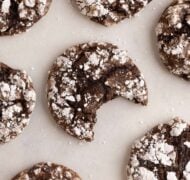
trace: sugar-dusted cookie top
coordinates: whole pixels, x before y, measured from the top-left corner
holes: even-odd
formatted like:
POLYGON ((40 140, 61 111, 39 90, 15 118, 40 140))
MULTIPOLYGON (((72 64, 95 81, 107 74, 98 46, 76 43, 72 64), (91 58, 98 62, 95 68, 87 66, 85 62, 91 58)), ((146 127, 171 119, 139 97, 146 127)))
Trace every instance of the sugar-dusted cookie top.
POLYGON ((151 0, 73 0, 75 1, 77 6, 81 12, 83 14, 87 16, 92 20, 106 26, 110 26, 111 25, 119 22, 126 18, 131 18, 129 17, 133 16, 145 7, 151 0))
POLYGON ((176 118, 171 121, 165 124, 160 124, 154 128, 146 134, 132 146, 131 156, 127 168, 127 174, 128 180, 189 180, 190 178, 190 125, 179 118, 176 118))
POLYGON ((4 143, 9 141, 17 136, 23 131, 24 127, 28 125, 30 118, 30 116, 33 111, 35 104, 36 99, 36 95, 31 78, 29 77, 25 71, 19 70, 14 69, 2 63, 0 63, 0 143, 4 143))
POLYGON ((35 23, 43 17, 47 12, 50 6, 52 0, 1 0, 0 3, 0 36, 7 35, 12 35, 24 32, 28 29, 35 23))
POLYGON ((48 162, 49 163, 39 163, 28 169, 21 172, 15 176, 12 180, 81 180, 81 179, 77 173, 70 169, 61 165, 56 164, 48 162))
POLYGON ((170 72, 187 80, 190 80, 190 1, 188 0, 175 0, 163 13, 160 19, 156 28, 156 32, 157 36, 159 52, 160 52, 160 56, 164 64, 170 72))
POLYGON ((100 43, 95 42, 91 43, 87 43, 74 46, 68 49, 60 56, 57 59, 50 70, 48 80, 48 87, 47 94, 49 107, 52 114, 57 123, 70 134, 80 139, 84 139, 90 141, 93 139, 94 134, 93 129, 96 122, 96 112, 102 104, 119 96, 121 96, 131 101, 145 105, 147 104, 148 95, 146 84, 143 76, 137 67, 128 56, 126 51, 120 49, 116 46, 109 43, 100 43))

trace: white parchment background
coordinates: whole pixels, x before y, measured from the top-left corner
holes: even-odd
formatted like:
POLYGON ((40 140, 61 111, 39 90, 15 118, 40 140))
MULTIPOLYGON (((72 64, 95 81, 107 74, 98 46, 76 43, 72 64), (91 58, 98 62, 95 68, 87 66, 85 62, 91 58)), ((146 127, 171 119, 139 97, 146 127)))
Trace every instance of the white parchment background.
POLYGON ((133 141, 141 136, 149 129, 158 123, 166 121, 175 116, 183 117, 186 121, 190 121, 190 83, 182 80, 170 74, 163 66, 159 59, 155 43, 155 37, 154 28, 162 12, 171 1, 169 0, 155 0, 136 17, 130 20, 126 20, 117 25, 107 28, 92 22, 78 12, 71 4, 69 0, 54 0, 48 14, 28 32, 14 37, 0 37, 0 60, 13 67, 27 70, 33 79, 38 95, 37 104, 29 125, 19 137, 9 143, 4 145, 0 145, 0 180, 8 180, 18 172, 38 162, 45 161, 50 161, 63 164, 77 171, 84 180, 125 180, 124 172, 131 145, 133 141), (100 41, 106 41, 115 43, 121 48, 128 50, 129 56, 133 58, 138 66, 145 76, 149 90, 149 105, 146 107, 134 104, 124 99, 119 98, 102 106, 98 113, 98 122, 95 128, 95 140, 91 143, 81 143, 68 135, 60 128, 56 126, 47 109, 47 105, 45 93, 45 87, 47 76, 47 72, 55 58, 67 48, 75 44, 93 40, 100 41))

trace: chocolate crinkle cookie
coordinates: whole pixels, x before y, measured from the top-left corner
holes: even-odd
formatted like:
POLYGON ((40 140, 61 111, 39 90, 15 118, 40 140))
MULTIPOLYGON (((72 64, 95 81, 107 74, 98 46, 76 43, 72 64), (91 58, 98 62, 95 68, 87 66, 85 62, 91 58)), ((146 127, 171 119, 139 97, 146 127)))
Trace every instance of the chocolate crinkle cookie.
POLYGON ((11 179, 14 180, 81 180, 81 179, 77 173, 70 169, 61 165, 56 164, 52 163, 38 163, 31 168, 23 171, 17 175, 13 178, 11 179))
POLYGON ((170 72, 183 78, 183 79, 190 80, 190 0, 175 0, 163 13, 161 17, 157 26, 156 31, 160 56, 163 62, 170 72))
POLYGON ((0 143, 4 143, 9 141, 17 136, 23 131, 24 127, 28 125, 30 117, 35 105, 36 97, 31 78, 27 75, 25 71, 17 70, 13 69, 2 63, 0 63, 0 143))
POLYGON ((127 51, 121 50, 116 46, 108 43, 99 43, 93 42, 78 45, 66 50, 54 63, 49 73, 47 94, 49 107, 52 114, 57 123, 71 135, 79 139, 83 140, 91 141, 94 135, 93 128, 96 122, 96 112, 102 104, 119 96, 121 96, 131 101, 145 105, 147 104, 147 87, 143 76, 137 67, 127 55, 127 51))
POLYGON ((46 14, 50 6, 52 0, 0 0, 0 36, 17 34, 23 32, 24 32, 40 19, 46 14))
POLYGON ((92 20, 106 26, 110 26, 111 25, 119 22, 126 18, 131 18, 129 17, 133 16, 146 6, 151 0, 73 0, 75 1, 77 6, 81 12, 83 14, 87 16, 92 20))
POLYGON ((190 125, 178 118, 174 118, 173 120, 165 124, 160 124, 154 128, 143 137, 139 140, 133 145, 130 159, 129 163, 127 167, 127 174, 128 180, 189 180, 190 178, 190 125))

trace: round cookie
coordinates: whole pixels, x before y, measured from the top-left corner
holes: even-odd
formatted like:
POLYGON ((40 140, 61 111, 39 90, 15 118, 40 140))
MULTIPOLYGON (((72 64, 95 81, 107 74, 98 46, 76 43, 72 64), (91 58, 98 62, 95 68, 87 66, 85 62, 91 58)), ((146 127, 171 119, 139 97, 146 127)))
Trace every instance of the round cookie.
POLYGON ((129 17, 133 16, 146 6, 151 0, 75 0, 77 6, 81 12, 83 14, 87 16, 92 20, 106 26, 110 26, 111 25, 119 22, 126 18, 131 18, 129 17))
POLYGON ((7 35, 12 35, 24 32, 28 29, 35 23, 39 20, 47 13, 50 6, 52 0, 1 0, 0 3, 0 36, 7 35))
POLYGON ((190 180, 190 125, 178 118, 176 118, 171 121, 165 124, 161 124, 152 129, 151 131, 146 134, 139 140, 134 144, 132 148, 131 155, 129 163, 127 167, 127 179, 130 180, 190 180))
POLYGON ((159 52, 160 52, 160 56, 164 64, 170 72, 187 80, 190 80, 190 1, 188 0, 176 0, 164 11, 162 15, 156 28, 156 32, 157 36, 159 52))
POLYGON ((70 169, 61 165, 56 164, 52 163, 38 163, 31 168, 23 171, 17 175, 13 178, 11 179, 14 180, 81 180, 81 179, 77 173, 70 169))
POLYGON ((34 108, 36 99, 36 95, 33 86, 31 78, 27 75, 25 71, 17 70, 13 69, 2 63, 0 63, 0 143, 4 143, 9 141, 19 135, 28 124, 29 122, 30 116, 34 108))
POLYGON ((54 63, 49 73, 48 82, 47 95, 49 108, 55 120, 66 132, 75 137, 82 140, 83 139, 89 141, 93 140, 94 133, 93 128, 96 122, 96 112, 102 104, 119 96, 121 96, 131 101, 145 105, 147 104, 147 87, 143 76, 137 67, 127 55, 127 51, 121 50, 116 46, 108 43, 103 43, 91 42, 93 43, 88 43, 77 45, 68 49, 60 56, 57 59, 54 63))

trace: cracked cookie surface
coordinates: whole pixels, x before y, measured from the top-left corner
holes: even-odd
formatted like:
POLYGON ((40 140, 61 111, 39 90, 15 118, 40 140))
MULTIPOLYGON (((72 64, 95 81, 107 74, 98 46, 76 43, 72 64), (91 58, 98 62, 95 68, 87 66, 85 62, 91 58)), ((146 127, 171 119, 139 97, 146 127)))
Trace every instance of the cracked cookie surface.
POLYGON ((38 163, 31 168, 23 171, 17 175, 13 178, 11 179, 14 180, 81 180, 81 179, 77 173, 72 170, 67 168, 62 165, 60 165, 52 163, 38 163))
POLYGON ((55 120, 66 132, 75 137, 82 140, 83 139, 89 141, 93 140, 94 133, 93 128, 96 122, 96 112, 102 104, 119 96, 121 96, 131 101, 145 105, 147 104, 148 95, 145 81, 143 76, 137 67, 127 55, 127 51, 121 50, 116 46, 108 43, 101 43, 94 42, 90 43, 86 43, 75 46, 68 49, 60 56, 57 59, 54 63, 49 73, 48 81, 47 94, 49 108, 55 120))
POLYGON ((75 0, 77 6, 81 12, 83 14, 87 16, 92 20, 106 26, 110 26, 111 25, 119 22, 126 18, 131 18, 129 17, 133 16, 146 6, 151 0, 75 0))
POLYGON ((36 95, 34 90, 33 85, 31 78, 27 75, 25 71, 17 70, 13 69, 2 63, 0 63, 0 143, 4 143, 9 141, 17 136, 23 131, 24 127, 28 125, 30 117, 31 114, 34 108, 36 99, 36 95))
POLYGON ((190 80, 190 1, 188 0, 176 0, 164 11, 162 15, 156 28, 156 32, 157 36, 159 52, 160 52, 160 56, 164 64, 170 72, 171 72, 176 75, 181 77, 186 80, 190 80))
POLYGON ((143 137, 135 143, 132 147, 131 155, 129 163, 127 167, 127 174, 128 180, 190 180, 190 125, 178 118, 174 118, 173 120, 165 124, 160 124, 154 128, 143 137))
POLYGON ((50 6, 52 0, 1 0, 0 3, 0 36, 7 35, 12 35, 24 32, 28 29, 35 23, 43 17, 47 12, 50 6))

